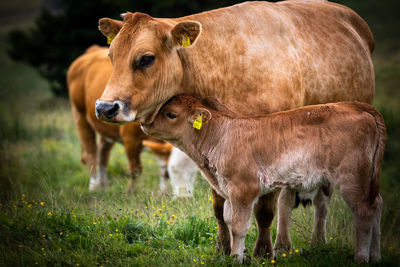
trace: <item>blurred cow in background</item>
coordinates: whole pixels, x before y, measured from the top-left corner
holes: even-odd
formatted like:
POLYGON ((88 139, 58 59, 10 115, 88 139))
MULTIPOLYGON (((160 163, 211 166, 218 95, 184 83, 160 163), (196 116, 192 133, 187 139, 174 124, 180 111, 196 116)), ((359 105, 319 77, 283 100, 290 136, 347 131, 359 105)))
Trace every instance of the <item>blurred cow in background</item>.
POLYGON ((113 68, 110 60, 108 56, 108 48, 103 48, 95 45, 90 47, 87 51, 73 62, 69 68, 67 76, 67 81, 72 109, 77 128, 82 150, 81 161, 89 167, 91 176, 89 190, 102 189, 108 186, 109 182, 107 176, 107 166, 112 146, 117 141, 121 141, 125 147, 126 153, 128 159, 131 178, 129 182, 128 190, 133 190, 136 177, 141 173, 142 167, 140 156, 143 147, 142 140, 152 140, 156 145, 151 148, 155 155, 162 158, 160 167, 163 171, 160 184, 161 191, 165 193, 166 187, 168 157, 172 150, 172 146, 164 142, 144 134, 140 127, 139 123, 134 122, 118 125, 104 122, 98 119, 95 114, 95 102, 101 95, 111 75, 113 68), (96 133, 100 135, 99 142, 96 142, 96 133))

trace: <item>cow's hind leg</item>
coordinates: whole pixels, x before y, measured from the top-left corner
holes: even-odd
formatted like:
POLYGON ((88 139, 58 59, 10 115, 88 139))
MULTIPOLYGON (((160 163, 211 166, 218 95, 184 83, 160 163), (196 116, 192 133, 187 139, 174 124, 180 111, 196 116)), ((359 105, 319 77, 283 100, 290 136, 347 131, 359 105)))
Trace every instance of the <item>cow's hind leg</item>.
POLYGON ((99 142, 97 154, 97 176, 95 179, 91 179, 90 184, 90 190, 95 190, 93 189, 99 188, 106 189, 109 185, 109 183, 107 175, 107 167, 110 155, 110 152, 114 143, 114 141, 105 137, 101 136, 99 142))
POLYGON ((213 190, 212 189, 213 199, 213 208, 215 216, 217 220, 218 226, 217 248, 218 251, 220 251, 226 255, 230 255, 231 250, 230 241, 230 231, 227 224, 225 223, 224 218, 224 205, 225 199, 223 198, 219 195, 213 190))
POLYGON ((314 210, 314 224, 312 236, 312 244, 326 243, 326 218, 329 204, 330 200, 333 190, 333 186, 329 184, 323 185, 319 188, 317 193, 313 200, 314 210))
POLYGON ((380 225, 381 217, 383 200, 381 196, 382 195, 378 195, 375 201, 377 206, 376 211, 375 217, 373 222, 372 231, 370 250, 369 260, 372 262, 376 262, 380 260, 381 256, 380 245, 380 236, 381 238, 380 225))
POLYGON ((276 202, 279 195, 279 191, 277 192, 271 193, 263 196, 259 198, 258 202, 254 205, 254 212, 258 227, 258 235, 256 244, 254 250, 254 257, 273 257, 272 242, 270 232, 270 228, 274 215, 276 207, 276 202))
POLYGON ((295 191, 289 188, 284 187, 281 191, 279 195, 278 202, 278 216, 277 231, 277 235, 275 240, 274 251, 286 252, 290 251, 291 247, 291 241, 289 229, 292 209, 295 207, 295 191))
MULTIPOLYGON (((73 104, 72 109, 76 125, 77 125, 78 135, 81 145, 81 162, 87 165, 89 169, 90 173, 90 185, 92 180, 96 180, 97 176, 96 161, 96 151, 97 153, 96 138, 95 132, 91 127, 86 118, 86 114, 77 110, 73 104)), ((92 188, 89 189, 92 190, 92 188)))

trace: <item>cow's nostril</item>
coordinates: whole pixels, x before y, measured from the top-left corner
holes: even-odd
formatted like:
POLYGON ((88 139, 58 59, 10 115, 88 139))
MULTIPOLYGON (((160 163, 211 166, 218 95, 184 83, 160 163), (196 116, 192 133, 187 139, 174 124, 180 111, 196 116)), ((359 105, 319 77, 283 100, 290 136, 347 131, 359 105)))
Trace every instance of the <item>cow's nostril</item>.
POLYGON ((105 112, 105 116, 109 119, 110 119, 116 116, 117 114, 118 116, 119 110, 119 105, 117 103, 113 103, 115 104, 110 105, 106 111, 105 112))
POLYGON ((119 114, 120 108, 119 104, 115 101, 116 102, 104 102, 100 100, 97 100, 96 103, 95 108, 96 116, 100 119, 111 119, 119 114))

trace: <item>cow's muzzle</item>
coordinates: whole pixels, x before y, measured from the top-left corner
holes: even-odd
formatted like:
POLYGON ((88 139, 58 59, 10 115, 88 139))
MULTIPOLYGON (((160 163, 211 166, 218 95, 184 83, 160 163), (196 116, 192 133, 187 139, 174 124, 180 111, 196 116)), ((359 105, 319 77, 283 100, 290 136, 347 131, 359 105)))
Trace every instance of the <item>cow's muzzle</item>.
POLYGON ((95 106, 95 110, 97 118, 108 121, 113 120, 119 113, 121 109, 121 105, 120 101, 106 102, 105 102, 100 99, 99 98, 96 102, 95 106))

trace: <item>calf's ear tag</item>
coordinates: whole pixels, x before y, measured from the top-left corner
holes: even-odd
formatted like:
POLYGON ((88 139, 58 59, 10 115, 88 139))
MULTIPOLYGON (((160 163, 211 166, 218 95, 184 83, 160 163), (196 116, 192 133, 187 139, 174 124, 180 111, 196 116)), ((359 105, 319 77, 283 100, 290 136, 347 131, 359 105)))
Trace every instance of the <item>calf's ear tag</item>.
POLYGON ((184 37, 182 41, 182 48, 183 48, 187 47, 191 45, 190 40, 190 38, 186 35, 188 34, 184 33, 184 37))
POLYGON ((202 125, 202 121, 203 113, 198 117, 197 117, 193 124, 193 127, 196 129, 200 130, 202 125))
POLYGON ((117 35, 111 34, 108 36, 107 37, 107 44, 111 44, 111 43, 115 37, 117 35))

